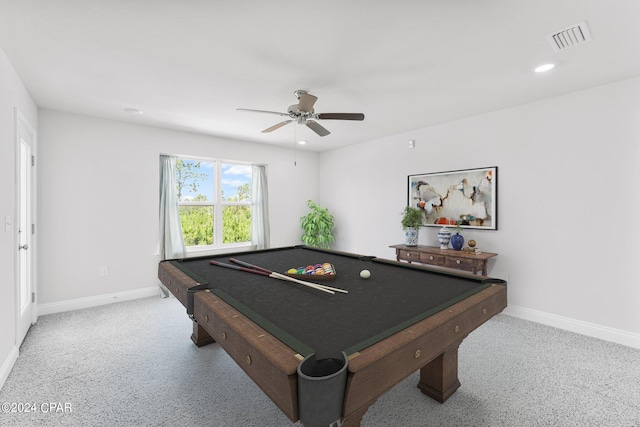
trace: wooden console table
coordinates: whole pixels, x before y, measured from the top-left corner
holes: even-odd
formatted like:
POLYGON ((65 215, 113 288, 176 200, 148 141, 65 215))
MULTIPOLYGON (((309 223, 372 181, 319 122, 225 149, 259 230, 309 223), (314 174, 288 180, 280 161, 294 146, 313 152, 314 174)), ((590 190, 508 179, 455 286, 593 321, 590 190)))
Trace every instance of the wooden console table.
POLYGON ((403 244, 389 246, 396 249, 396 257, 398 261, 414 262, 455 269, 470 271, 475 274, 481 273, 483 276, 487 276, 487 260, 498 255, 496 253, 484 252, 477 254, 473 252, 461 251, 457 251, 453 249, 447 249, 443 250, 438 247, 421 245, 415 246, 408 246, 403 244))

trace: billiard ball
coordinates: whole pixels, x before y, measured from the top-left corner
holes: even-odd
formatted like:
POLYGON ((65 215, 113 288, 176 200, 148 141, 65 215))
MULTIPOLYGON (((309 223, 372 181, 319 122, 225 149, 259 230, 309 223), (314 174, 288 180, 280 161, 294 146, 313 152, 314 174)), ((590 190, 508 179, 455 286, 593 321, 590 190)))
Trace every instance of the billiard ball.
POLYGON ((362 270, 360 273, 360 277, 364 279, 368 279, 371 275, 370 271, 368 270, 362 270))

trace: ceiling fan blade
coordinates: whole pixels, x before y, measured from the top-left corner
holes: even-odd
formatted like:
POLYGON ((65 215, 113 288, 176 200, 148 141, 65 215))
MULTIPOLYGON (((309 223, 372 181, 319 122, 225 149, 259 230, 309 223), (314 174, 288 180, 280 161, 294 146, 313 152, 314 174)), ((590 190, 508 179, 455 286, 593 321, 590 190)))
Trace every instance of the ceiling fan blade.
POLYGON ((318 119, 327 120, 356 120, 360 121, 364 120, 364 114, 360 113, 323 113, 315 115, 318 119))
POLYGON ((309 94, 307 93, 300 93, 299 96, 298 110, 302 112, 306 112, 307 113, 312 111, 314 105, 317 100, 317 97, 309 94))
POLYGON ((266 133, 271 132, 293 121, 294 120, 286 120, 270 127, 262 131, 262 133, 266 133))
POLYGON ((238 111, 242 111, 253 112, 263 113, 274 114, 282 116, 289 116, 289 113, 284 113, 271 111, 263 110, 249 109, 241 108, 237 108, 238 111))
POLYGON ((307 120, 305 125, 322 137, 329 135, 330 133, 329 131, 318 123, 314 121, 310 120, 307 120))

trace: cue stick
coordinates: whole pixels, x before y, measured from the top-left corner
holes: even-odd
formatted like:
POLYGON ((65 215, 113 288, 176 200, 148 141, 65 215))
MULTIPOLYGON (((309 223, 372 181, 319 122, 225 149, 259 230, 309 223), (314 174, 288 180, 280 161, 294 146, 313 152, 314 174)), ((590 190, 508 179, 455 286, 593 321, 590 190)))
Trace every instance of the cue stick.
POLYGON ((312 283, 306 282, 285 276, 283 276, 287 279, 284 279, 275 274, 271 273, 271 274, 264 271, 254 270, 248 268, 240 267, 235 265, 223 263, 216 261, 210 261, 210 264, 222 267, 251 273, 265 276, 280 280, 287 281, 295 282, 305 286, 319 290, 331 294, 335 294, 335 292, 318 285, 312 283))
MULTIPOLYGON (((299 282, 300 280, 294 278, 283 274, 272 271, 262 267, 239 260, 234 258, 230 258, 230 261, 245 267, 272 274, 282 278, 282 280, 293 280, 299 282)), ((348 293, 348 291, 343 289, 328 286, 319 284, 314 282, 309 282, 305 281, 305 283, 312 283, 315 285, 332 291, 344 293, 348 293)))

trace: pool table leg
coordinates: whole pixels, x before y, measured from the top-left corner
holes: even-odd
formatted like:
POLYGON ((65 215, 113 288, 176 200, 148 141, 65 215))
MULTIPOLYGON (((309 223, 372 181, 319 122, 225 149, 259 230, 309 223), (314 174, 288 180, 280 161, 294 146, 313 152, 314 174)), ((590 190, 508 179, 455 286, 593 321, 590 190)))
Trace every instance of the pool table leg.
POLYGON ((191 336, 191 340, 195 343, 195 345, 199 347, 215 342, 215 341, 198 322, 194 320, 193 323, 193 332, 191 336))
POLYGON ((358 411, 351 414, 342 420, 341 427, 360 427, 362 419, 369 407, 367 406, 358 411))
POLYGON ((460 341, 453 346, 449 348, 433 360, 420 369, 420 381, 417 387, 425 394, 439 402, 443 403, 461 386, 458 378, 458 350, 460 341))

